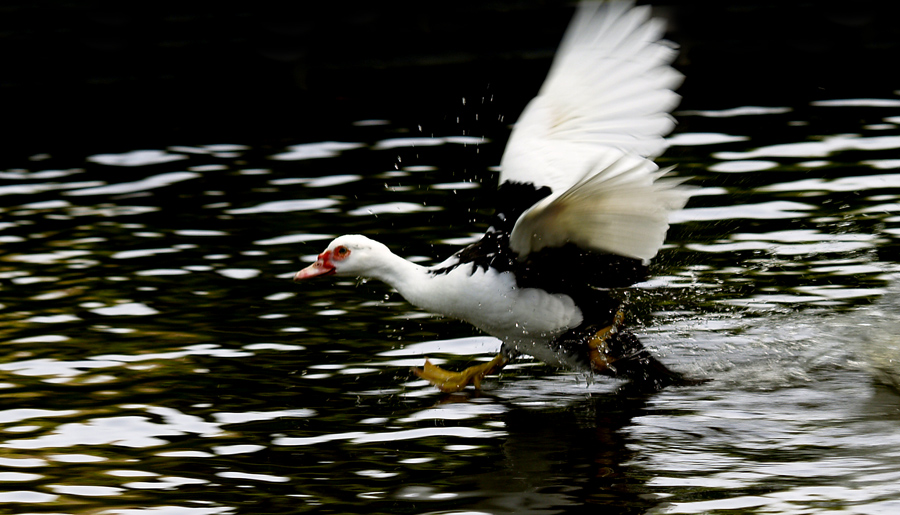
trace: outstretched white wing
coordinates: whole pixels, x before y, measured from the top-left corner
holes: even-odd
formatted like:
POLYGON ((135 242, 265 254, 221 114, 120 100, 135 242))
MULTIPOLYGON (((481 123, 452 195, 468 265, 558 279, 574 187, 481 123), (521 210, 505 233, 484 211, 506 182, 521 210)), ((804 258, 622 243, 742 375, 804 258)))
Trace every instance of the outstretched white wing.
POLYGON ((608 162, 607 154, 616 155, 618 150, 651 157, 662 153, 666 146, 663 138, 675 125, 668 112, 679 102, 679 96, 672 91, 682 81, 682 76, 669 66, 677 52, 663 39, 664 22, 650 18, 647 6, 633 7, 630 2, 581 3, 563 39, 547 78, 538 96, 531 101, 515 125, 501 162, 500 182, 533 183, 536 187, 549 186, 555 193, 565 190, 594 173, 598 162, 608 162))
POLYGON ((650 18, 649 7, 634 7, 630 2, 590 3, 581 4, 564 38, 548 76, 538 96, 531 101, 516 124, 501 162, 500 182, 532 183, 536 188, 549 186, 553 193, 531 207, 519 217, 510 235, 510 247, 522 258, 545 247, 561 246, 570 242, 582 247, 647 261, 655 256, 667 234, 669 214, 683 207, 691 191, 679 186, 680 180, 663 178, 665 174, 648 158, 658 156, 667 148, 663 138, 675 125, 669 112, 680 99, 672 90, 679 85, 683 77, 670 66, 676 51, 662 39, 664 22, 650 18))
POLYGON ((517 253, 520 259, 545 247, 557 247, 571 242, 584 248, 647 261, 654 257, 663 243, 669 226, 669 214, 683 207, 690 195, 690 189, 680 186, 683 179, 665 178, 666 170, 660 171, 652 161, 633 154, 620 153, 618 157, 603 167, 601 172, 589 176, 565 191, 553 194, 538 202, 523 213, 516 222, 510 236, 510 248, 517 253))

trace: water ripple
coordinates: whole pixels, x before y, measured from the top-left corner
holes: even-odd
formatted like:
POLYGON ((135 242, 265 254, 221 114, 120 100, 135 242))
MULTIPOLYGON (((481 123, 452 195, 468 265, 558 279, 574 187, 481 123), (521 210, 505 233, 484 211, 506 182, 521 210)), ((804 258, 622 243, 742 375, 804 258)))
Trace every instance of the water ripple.
POLYGON ((896 116, 840 99, 820 105, 694 109, 664 161, 700 187, 687 210, 676 216, 649 282, 614 294, 627 298, 632 325, 654 354, 676 370, 714 380, 700 387, 668 389, 652 396, 632 396, 620 381, 561 372, 524 357, 486 381, 484 390, 443 395, 408 371, 429 358, 455 370, 491 359, 501 342, 413 308, 383 285, 349 280, 295 285, 289 278, 335 234, 354 231, 376 236, 416 262, 436 262, 482 235, 502 145, 473 136, 409 137, 392 123, 349 125, 325 141, 301 142, 286 148, 171 143, 166 149, 68 158, 51 154, 1 172, 0 335, 7 351, 0 357, 3 503, 16 512, 232 513, 261 506, 271 512, 554 512, 601 504, 641 512, 698 513, 735 507, 750 511, 814 511, 824 504, 889 511, 900 470, 893 333, 895 301, 872 305, 890 279, 900 225, 896 210, 896 116), (408 148, 401 164, 391 153, 408 148))

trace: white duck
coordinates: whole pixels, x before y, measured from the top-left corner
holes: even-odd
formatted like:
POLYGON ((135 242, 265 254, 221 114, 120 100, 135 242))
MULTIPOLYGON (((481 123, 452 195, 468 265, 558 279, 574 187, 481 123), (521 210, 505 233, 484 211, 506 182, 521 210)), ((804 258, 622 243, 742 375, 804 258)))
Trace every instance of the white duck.
POLYGON ((344 235, 331 242, 315 263, 295 274, 295 282, 323 275, 356 276, 381 280, 396 289, 407 301, 425 310, 466 321, 503 341, 501 351, 492 361, 453 374, 426 362, 424 368, 413 371, 445 391, 457 391, 495 372, 518 354, 528 354, 549 364, 629 378, 652 388, 695 382, 669 370, 651 356, 631 333, 622 328, 622 314, 617 303, 603 288, 624 287, 646 279, 648 261, 656 255, 665 238, 670 213, 684 207, 690 192, 649 160, 666 150, 664 137, 675 125, 669 112, 680 99, 673 91, 683 77, 669 66, 677 52, 663 40, 664 22, 650 18, 649 9, 622 2, 581 4, 566 33, 541 91, 527 106, 513 130, 502 159, 495 219, 483 238, 433 267, 419 266, 392 253, 385 245, 361 235, 344 235))

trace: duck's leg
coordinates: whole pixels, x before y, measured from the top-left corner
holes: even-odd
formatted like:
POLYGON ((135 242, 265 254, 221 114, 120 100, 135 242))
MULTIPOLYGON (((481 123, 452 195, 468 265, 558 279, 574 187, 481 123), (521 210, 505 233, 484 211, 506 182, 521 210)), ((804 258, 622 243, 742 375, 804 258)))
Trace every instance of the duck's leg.
POLYGON ((419 377, 428 381, 442 391, 448 393, 460 391, 470 384, 474 385, 476 389, 480 389, 482 379, 486 376, 497 372, 505 366, 510 360, 501 352, 489 362, 467 368, 460 372, 453 372, 445 370, 431 363, 427 358, 423 368, 413 368, 412 371, 419 377))
POLYGON ((632 333, 623 327, 624 313, 620 310, 616 314, 611 325, 596 332, 588 341, 590 364, 595 372, 610 376, 629 379, 638 390, 652 391, 659 390, 669 385, 682 386, 700 385, 709 379, 693 379, 671 370, 649 353, 637 337, 632 333))
POLYGON ((601 373, 609 370, 612 363, 622 357, 615 354, 610 347, 610 344, 612 339, 624 322, 624 312, 620 309, 614 316, 612 324, 598 331, 588 340, 589 354, 592 369, 601 373))

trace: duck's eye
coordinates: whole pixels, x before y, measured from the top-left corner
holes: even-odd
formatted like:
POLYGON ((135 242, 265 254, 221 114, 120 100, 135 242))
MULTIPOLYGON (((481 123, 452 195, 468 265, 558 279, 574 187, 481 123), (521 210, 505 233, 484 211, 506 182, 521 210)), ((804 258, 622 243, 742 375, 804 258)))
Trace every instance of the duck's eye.
POLYGON ((334 249, 333 255, 334 253, 334 259, 338 259, 338 260, 346 258, 350 254, 350 250, 344 246, 339 246, 334 249))

